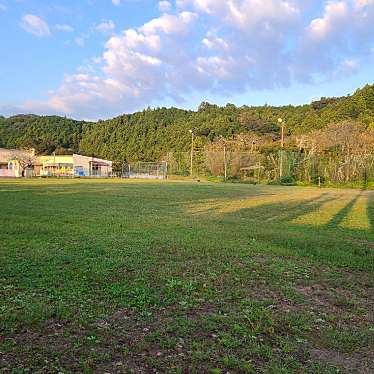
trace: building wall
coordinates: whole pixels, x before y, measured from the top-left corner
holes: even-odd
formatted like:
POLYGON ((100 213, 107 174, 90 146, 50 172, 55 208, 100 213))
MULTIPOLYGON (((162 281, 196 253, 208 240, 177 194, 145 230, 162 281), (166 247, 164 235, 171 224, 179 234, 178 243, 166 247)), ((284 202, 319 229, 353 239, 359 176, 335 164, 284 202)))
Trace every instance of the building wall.
POLYGON ((17 174, 19 173, 17 173, 13 170, 11 170, 3 168, 4 169, 0 169, 0 177, 13 178, 20 176, 17 174))
POLYGON ((54 164, 63 163, 68 163, 73 164, 73 155, 55 155, 57 156, 52 155, 49 155, 45 156, 38 156, 37 159, 41 165, 47 163, 56 163, 54 164))
POLYGON ((92 174, 91 167, 91 163, 94 162, 106 164, 109 166, 107 167, 102 167, 101 170, 101 174, 100 176, 104 177, 108 177, 111 175, 112 171, 112 162, 107 160, 75 154, 73 155, 74 163, 75 175, 78 176, 91 176, 92 174))
POLYGON ((2 166, 0 172, 0 177, 22 177, 22 169, 17 159, 27 159, 32 160, 35 156, 35 150, 31 149, 32 150, 28 150, 8 149, 0 148, 0 163, 2 166))
POLYGON ((59 176, 74 176, 74 164, 73 155, 49 155, 47 156, 40 156, 38 157, 34 167, 35 175, 39 176, 52 176, 50 175, 59 176))

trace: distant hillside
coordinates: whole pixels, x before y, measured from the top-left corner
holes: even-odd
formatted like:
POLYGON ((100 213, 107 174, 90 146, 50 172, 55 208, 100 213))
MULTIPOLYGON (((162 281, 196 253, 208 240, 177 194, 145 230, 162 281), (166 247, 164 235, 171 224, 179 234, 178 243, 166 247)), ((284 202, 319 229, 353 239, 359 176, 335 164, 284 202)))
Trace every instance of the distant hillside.
POLYGON ((79 151, 79 144, 83 134, 84 122, 72 120, 57 116, 18 115, 8 118, 0 117, 0 147, 11 148, 18 148, 31 147, 36 149, 39 154, 49 154, 55 151, 61 153, 71 153, 79 151))
POLYGON ((8 118, 0 117, 0 147, 14 148, 25 147, 33 147, 41 154, 56 152, 57 154, 78 152, 89 155, 101 156, 115 160, 155 160, 163 156, 169 151, 183 151, 189 149, 190 141, 189 129, 193 129, 197 136, 197 147, 210 143, 220 137, 230 138, 235 135, 253 133, 259 136, 271 135, 276 139, 279 135, 278 118, 282 117, 286 122, 288 135, 305 133, 347 120, 353 120, 368 126, 374 122, 374 85, 367 85, 350 96, 337 98, 323 98, 308 105, 275 107, 269 106, 251 107, 247 106, 237 107, 231 103, 223 107, 203 102, 197 111, 188 111, 175 108, 149 109, 129 115, 123 115, 109 120, 90 123, 54 116, 19 115, 8 118))

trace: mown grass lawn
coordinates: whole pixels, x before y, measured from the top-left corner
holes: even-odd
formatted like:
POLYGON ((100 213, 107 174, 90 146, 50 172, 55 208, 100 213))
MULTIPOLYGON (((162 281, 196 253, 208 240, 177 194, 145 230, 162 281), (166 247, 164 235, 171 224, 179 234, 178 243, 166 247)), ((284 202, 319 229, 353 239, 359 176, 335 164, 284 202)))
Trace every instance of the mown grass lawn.
POLYGON ((68 373, 72 372, 101 373, 242 373, 246 372, 299 373, 374 372, 374 193, 367 191, 176 182, 158 182, 91 180, 2 180, 0 186, 0 373, 68 373))

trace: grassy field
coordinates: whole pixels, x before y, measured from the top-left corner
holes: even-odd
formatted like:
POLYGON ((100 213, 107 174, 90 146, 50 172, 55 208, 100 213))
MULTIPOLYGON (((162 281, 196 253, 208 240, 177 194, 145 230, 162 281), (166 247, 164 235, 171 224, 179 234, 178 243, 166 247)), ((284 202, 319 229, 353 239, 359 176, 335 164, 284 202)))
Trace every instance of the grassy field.
POLYGON ((156 182, 96 180, 2 180, 0 186, 0 373, 68 373, 72 372, 99 373, 251 373, 299 373, 374 372, 374 192, 367 191, 181 182, 156 182))

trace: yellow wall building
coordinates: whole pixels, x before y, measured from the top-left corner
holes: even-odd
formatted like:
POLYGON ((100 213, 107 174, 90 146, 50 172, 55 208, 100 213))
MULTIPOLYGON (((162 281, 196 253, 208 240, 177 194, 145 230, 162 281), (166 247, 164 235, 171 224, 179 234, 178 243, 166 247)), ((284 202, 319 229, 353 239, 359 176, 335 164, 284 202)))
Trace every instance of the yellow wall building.
POLYGON ((35 171, 36 175, 45 176, 74 176, 74 164, 73 155, 53 155, 51 156, 39 156, 37 161, 38 165, 35 165, 35 171))
POLYGON ((41 156, 38 157, 39 167, 39 176, 55 176, 88 177, 110 177, 112 174, 112 161, 91 157, 74 154, 72 155, 63 155, 41 156))

